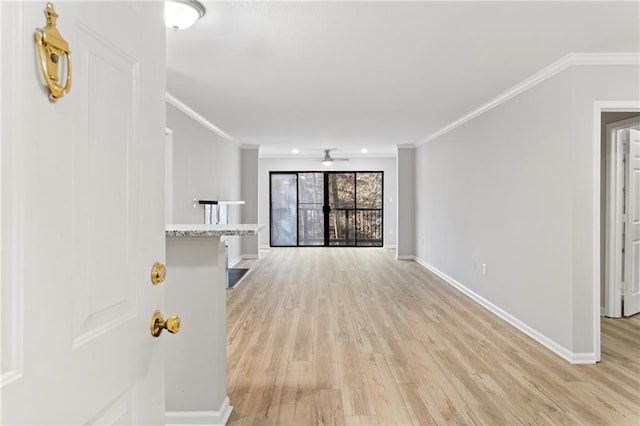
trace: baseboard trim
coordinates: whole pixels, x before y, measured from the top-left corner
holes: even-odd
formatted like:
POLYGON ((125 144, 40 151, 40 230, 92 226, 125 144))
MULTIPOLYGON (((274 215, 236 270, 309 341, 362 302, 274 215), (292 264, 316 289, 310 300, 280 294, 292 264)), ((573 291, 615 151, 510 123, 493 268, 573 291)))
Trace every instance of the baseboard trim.
POLYGON ((448 284, 455 288, 494 314, 541 344, 567 361, 573 364, 592 364, 597 362, 595 353, 574 353, 521 321, 484 298, 420 258, 416 257, 415 261, 426 269, 440 277, 448 284))
POLYGON ((234 259, 228 262, 228 267, 231 268, 233 267, 240 262, 243 258, 242 256, 239 256, 234 259))
POLYGON ((395 245, 383 245, 383 249, 395 249, 398 247, 395 245))
POLYGON ((591 352, 587 353, 573 353, 571 354, 571 358, 569 361, 573 364, 594 364, 598 362, 595 353, 591 352))
POLYGON ((412 260, 417 261, 416 256, 412 255, 396 255, 396 260, 412 260))
POLYGON ((228 267, 231 268, 233 267, 243 260, 251 260, 260 259, 260 255, 258 254, 242 254, 236 258, 228 263, 228 267))
POLYGON ((165 426, 189 426, 194 425, 221 426, 225 425, 234 407, 230 405, 230 401, 227 396, 218 411, 169 411, 165 412, 165 426))

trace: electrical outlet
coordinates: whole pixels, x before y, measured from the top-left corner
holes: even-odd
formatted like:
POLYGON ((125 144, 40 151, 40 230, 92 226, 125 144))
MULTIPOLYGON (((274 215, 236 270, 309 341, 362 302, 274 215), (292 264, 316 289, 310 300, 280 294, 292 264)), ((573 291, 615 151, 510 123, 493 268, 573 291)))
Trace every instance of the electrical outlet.
POLYGON ((389 234, 392 235, 393 235, 393 228, 390 228, 389 230, 389 234))
POLYGON ((482 274, 485 275, 487 274, 487 266, 486 264, 482 264, 482 274))

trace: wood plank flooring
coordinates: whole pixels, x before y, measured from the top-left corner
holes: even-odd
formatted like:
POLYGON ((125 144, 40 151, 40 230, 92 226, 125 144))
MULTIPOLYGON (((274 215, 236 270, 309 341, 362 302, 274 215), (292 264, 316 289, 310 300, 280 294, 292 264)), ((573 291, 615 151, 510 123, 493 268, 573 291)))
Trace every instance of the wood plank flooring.
POLYGON ((332 424, 342 425, 519 424, 587 424, 640 425, 640 315, 624 320, 603 319, 602 362, 596 365, 571 365, 490 313, 412 261, 396 261, 392 250, 370 249, 281 248, 268 250, 238 287, 228 291, 227 329, 228 393, 234 408, 229 425, 289 425, 332 424))

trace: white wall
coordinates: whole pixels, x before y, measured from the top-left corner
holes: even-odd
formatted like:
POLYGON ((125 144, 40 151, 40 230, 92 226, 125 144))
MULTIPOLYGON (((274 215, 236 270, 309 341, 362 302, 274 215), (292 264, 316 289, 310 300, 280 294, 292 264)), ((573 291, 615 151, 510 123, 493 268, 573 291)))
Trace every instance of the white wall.
MULTIPOLYGON (((241 162, 242 174, 241 191, 242 199, 245 200, 245 205, 241 209, 241 217, 242 223, 258 223, 258 193, 259 150, 259 146, 243 146, 241 152, 241 162)), ((244 258, 259 258, 259 252, 258 235, 253 236, 248 236, 241 238, 241 253, 244 258)))
POLYGON ((599 262, 595 266, 593 259, 594 251, 600 253, 599 247, 593 246, 599 231, 599 219, 594 216, 594 206, 599 205, 600 192, 594 193, 594 174, 600 170, 600 152, 594 152, 594 132, 600 132, 594 128, 594 102, 604 100, 640 100, 640 66, 635 66, 585 66, 572 68, 572 145, 573 185, 574 189, 573 216, 573 301, 574 325, 573 348, 576 353, 586 352, 592 349, 594 332, 591 319, 593 315, 593 284, 595 279, 599 284, 599 276, 593 276, 599 268, 599 262))
POLYGON ((260 158, 258 183, 259 203, 258 219, 260 223, 265 225, 265 229, 259 233, 259 245, 269 247, 269 171, 338 171, 342 170, 355 171, 384 171, 384 207, 383 211, 384 241, 384 247, 396 247, 396 223, 397 181, 396 158, 353 158, 347 162, 336 162, 330 167, 323 167, 319 160, 303 160, 291 158, 260 158))
POLYGON ((397 246, 396 257, 399 259, 414 259, 416 251, 415 221, 416 203, 416 147, 404 147, 398 146, 397 151, 397 201, 398 205, 397 214, 397 246))
MULTIPOLYGON (((203 223, 203 207, 199 205, 194 210, 193 199, 222 200, 240 200, 241 173, 240 148, 235 144, 221 137, 172 105, 167 103, 166 126, 173 131, 174 162, 173 195, 174 203, 173 218, 175 223, 203 223)), ((229 242, 229 259, 231 263, 240 256, 240 246, 239 237, 230 237, 229 242)), ((229 206, 229 223, 239 223, 241 206, 229 206)))
POLYGON ((529 328, 566 357, 585 358, 595 355, 594 311, 594 274, 597 270, 594 260, 599 225, 595 222, 594 209, 599 199, 594 182, 600 167, 594 141, 594 100, 636 100, 639 92, 638 66, 573 66, 418 149, 416 172, 416 208, 417 256, 420 262, 430 265, 529 328), (482 264, 487 264, 487 275, 482 274, 482 264))

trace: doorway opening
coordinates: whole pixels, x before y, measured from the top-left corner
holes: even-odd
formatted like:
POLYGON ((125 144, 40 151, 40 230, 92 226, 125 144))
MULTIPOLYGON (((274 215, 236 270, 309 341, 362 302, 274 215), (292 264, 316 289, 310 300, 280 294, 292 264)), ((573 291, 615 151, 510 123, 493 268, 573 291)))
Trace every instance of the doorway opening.
POLYGON ((608 317, 617 318, 634 315, 640 311, 640 144, 640 113, 630 113, 622 112, 610 113, 604 112, 602 116, 604 159, 603 163, 605 183, 603 190, 604 221, 603 225, 604 237, 604 246, 602 286, 602 314, 608 317))
MULTIPOLYGON (((610 183, 608 176, 611 167, 611 154, 607 141, 607 125, 619 121, 640 115, 640 101, 595 101, 594 106, 594 163, 601 165, 594 170, 594 227, 599 230, 594 234, 595 240, 593 256, 594 267, 593 296, 593 336, 595 361, 600 362, 602 353, 601 340, 601 316, 607 315, 607 304, 611 299, 608 295, 609 290, 619 285, 608 278, 612 266, 607 266, 614 246, 609 239, 614 237, 609 228, 614 227, 609 219, 613 217, 609 209, 612 205, 609 197, 616 192, 608 188, 610 183)), ((640 212, 640 205, 636 205, 636 210, 640 212)), ((622 310, 622 301, 619 306, 622 310)), ((622 233, 619 238, 622 239, 622 233)))
POLYGON ((371 171, 309 172, 270 172, 270 246, 275 247, 337 246, 348 247, 383 247, 383 185, 384 177, 382 171, 371 171))

